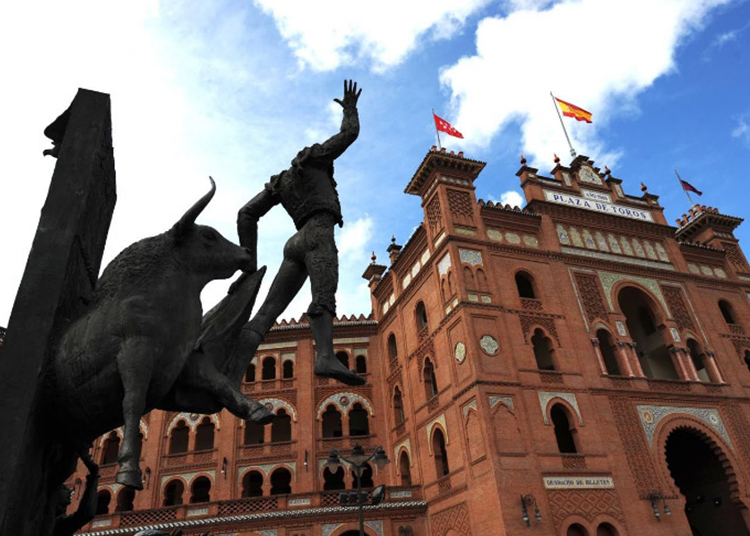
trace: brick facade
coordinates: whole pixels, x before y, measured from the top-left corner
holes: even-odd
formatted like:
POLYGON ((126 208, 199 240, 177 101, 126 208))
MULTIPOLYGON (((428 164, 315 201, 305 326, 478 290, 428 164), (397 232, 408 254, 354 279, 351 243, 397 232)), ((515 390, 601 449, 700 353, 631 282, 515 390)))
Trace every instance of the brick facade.
MULTIPOLYGON (((366 512, 367 534, 383 536, 578 535, 690 535, 686 512, 697 498, 682 495, 666 461, 676 430, 687 430, 706 445, 723 469, 730 503, 746 521, 750 496, 750 375, 744 352, 750 356, 750 269, 732 231, 742 220, 697 205, 673 227, 667 224, 657 197, 645 191, 638 197, 625 194, 620 181, 581 156, 543 177, 524 163, 518 173, 528 204, 523 210, 476 200, 473 183, 485 164, 433 148, 425 157, 405 191, 421 197, 426 221, 402 247, 392 243, 388 267, 372 263, 365 272, 372 292, 373 315, 338 319, 335 328, 335 351, 345 352, 353 369, 359 356, 365 360, 367 385, 355 389, 312 377, 313 341, 306 321, 277 324, 257 354, 255 381, 243 384, 246 393, 291 417, 291 441, 275 441, 269 426, 262 444, 245 445, 245 425, 226 411, 210 418, 215 428, 214 449, 195 451, 196 431, 204 416, 154 412, 142 418, 144 490, 136 494, 133 511, 114 512, 120 488, 114 482, 115 465, 103 465, 101 487, 113 495, 108 510, 83 530, 93 534, 128 534, 126 529, 174 522, 189 534, 210 530, 218 534, 293 536, 340 536, 356 528, 356 512, 338 506, 338 491, 324 490, 323 464, 330 450, 383 445, 392 463, 373 475, 373 485, 388 485, 387 501, 366 512), (168 454, 170 435, 180 420, 191 429, 187 453, 168 454), (323 414, 331 404, 342 415, 342 436, 323 438, 323 414), (204 476, 211 482, 209 502, 188 505, 193 483, 204 476), (351 438, 349 429, 355 404, 368 415, 368 434, 351 438), (291 493, 272 494, 271 475, 281 468, 291 472, 291 493), (243 478, 254 470, 262 476, 261 496, 242 498, 243 478), (164 507, 166 486, 177 479, 184 485, 183 505, 164 507), (276 379, 261 380, 264 358, 276 362, 276 379), (286 361, 293 361, 293 377, 280 378, 286 361)), ((101 460, 105 437, 94 445, 94 459, 101 460)), ((352 476, 346 471, 345 487, 352 488, 352 476)), ((85 475, 78 471, 69 484, 85 475)))

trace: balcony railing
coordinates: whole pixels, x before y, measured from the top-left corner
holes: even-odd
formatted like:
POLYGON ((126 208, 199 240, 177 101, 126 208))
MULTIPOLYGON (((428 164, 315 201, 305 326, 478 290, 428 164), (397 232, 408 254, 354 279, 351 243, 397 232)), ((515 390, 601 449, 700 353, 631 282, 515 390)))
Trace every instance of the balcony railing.
POLYGON ((522 306, 525 309, 537 311, 541 311, 543 308, 541 300, 533 298, 520 298, 522 306))
MULTIPOLYGON (((211 517, 219 519, 242 515, 309 508, 332 507, 339 505, 339 494, 342 490, 327 491, 282 495, 277 495, 249 498, 239 498, 231 500, 173 506, 144 510, 99 515, 81 531, 82 533, 100 530, 109 530, 121 527, 135 527, 211 517)), ((423 497, 420 486, 388 487, 387 502, 421 501, 423 497)), ((356 516, 356 509, 352 509, 352 514, 356 516)), ((367 488, 368 497, 372 490, 367 488)))
POLYGON ((211 450, 190 451, 190 452, 171 454, 166 454, 163 456, 164 466, 168 468, 189 465, 208 464, 216 462, 218 449, 209 449, 211 450))

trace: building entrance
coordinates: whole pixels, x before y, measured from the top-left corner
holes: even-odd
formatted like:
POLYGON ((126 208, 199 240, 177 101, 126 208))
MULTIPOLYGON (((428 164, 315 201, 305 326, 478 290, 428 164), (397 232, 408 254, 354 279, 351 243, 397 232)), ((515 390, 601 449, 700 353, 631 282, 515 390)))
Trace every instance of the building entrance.
POLYGON ((666 443, 666 459, 671 475, 680 491, 686 498, 685 512, 691 527, 693 536, 750 536, 747 526, 738 507, 730 498, 730 486, 727 475, 718 456, 712 449, 704 438, 697 431, 686 428, 681 428, 673 431, 669 436, 666 443))

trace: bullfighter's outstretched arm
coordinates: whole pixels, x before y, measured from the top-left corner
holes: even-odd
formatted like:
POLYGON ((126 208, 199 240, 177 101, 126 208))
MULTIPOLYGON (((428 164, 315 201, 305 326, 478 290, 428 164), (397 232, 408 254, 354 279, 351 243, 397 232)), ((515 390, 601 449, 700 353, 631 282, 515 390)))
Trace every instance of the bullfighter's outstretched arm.
POLYGON ((339 133, 336 134, 320 145, 320 152, 315 156, 328 158, 332 161, 339 157, 357 138, 359 133, 359 122, 357 106, 357 102, 362 90, 357 90, 357 83, 350 80, 351 81, 344 81, 344 94, 343 99, 333 99, 343 107, 343 118, 339 133))
MULTIPOLYGON (((258 221, 263 216, 274 206, 280 202, 273 194, 269 184, 264 189, 241 208, 238 214, 238 233, 241 246, 249 249, 252 256, 252 272, 257 271, 257 249, 258 221)), ((276 177, 272 177, 272 183, 276 177)))

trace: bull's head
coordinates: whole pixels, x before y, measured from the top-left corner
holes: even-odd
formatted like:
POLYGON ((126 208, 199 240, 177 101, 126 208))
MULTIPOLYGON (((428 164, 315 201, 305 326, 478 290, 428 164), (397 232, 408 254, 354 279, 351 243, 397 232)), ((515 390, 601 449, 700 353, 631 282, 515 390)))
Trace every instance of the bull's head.
POLYGON ((208 280, 228 278, 239 269, 246 270, 251 270, 253 266, 250 252, 226 239, 217 231, 211 227, 195 224, 195 220, 208 204, 214 196, 216 189, 215 181, 210 177, 211 189, 188 210, 172 228, 169 232, 173 237, 183 264, 187 265, 193 271, 207 276, 208 280))

